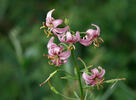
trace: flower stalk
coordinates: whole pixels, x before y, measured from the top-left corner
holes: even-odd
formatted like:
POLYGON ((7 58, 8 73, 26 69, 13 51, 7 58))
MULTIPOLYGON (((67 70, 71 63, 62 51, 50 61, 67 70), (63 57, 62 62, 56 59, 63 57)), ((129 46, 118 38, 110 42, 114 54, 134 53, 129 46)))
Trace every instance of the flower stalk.
POLYGON ((73 49, 71 52, 72 59, 76 68, 77 75, 78 77, 78 81, 80 89, 80 92, 81 100, 84 100, 83 89, 81 81, 80 70, 80 69, 77 63, 75 57, 73 49))
MULTIPOLYGON (((100 44, 104 42, 102 38, 98 36, 100 36, 100 27, 94 24, 91 25, 97 29, 93 29, 91 28, 86 30, 86 32, 72 31, 69 26, 69 20, 67 19, 66 18, 64 22, 66 26, 62 28, 63 27, 59 27, 62 23, 63 25, 63 20, 61 19, 54 19, 56 18, 52 17, 52 13, 53 13, 55 9, 51 9, 47 14, 45 22, 42 23, 42 27, 40 27, 40 29, 44 29, 44 32, 47 37, 47 38, 51 36, 52 35, 47 45, 48 51, 48 55, 44 54, 44 56, 47 56, 50 61, 48 62, 50 66, 51 65, 55 65, 57 66, 57 70, 50 74, 48 78, 42 83, 39 85, 41 86, 48 82, 48 84, 50 88, 53 92, 62 96, 67 99, 75 100, 75 98, 71 98, 64 95, 59 92, 51 85, 50 80, 58 71, 63 71, 62 69, 58 69, 59 67, 60 66, 68 62, 69 57, 72 56, 72 59, 76 69, 76 76, 78 77, 75 77, 64 70, 64 72, 68 74, 67 76, 63 77, 60 78, 63 79, 77 79, 78 81, 80 93, 80 99, 82 100, 86 100, 87 98, 88 91, 87 90, 86 95, 83 90, 83 86, 82 85, 80 72, 82 73, 82 77, 84 80, 87 86, 89 85, 92 87, 97 86, 98 91, 100 85, 103 89, 103 83, 115 83, 111 86, 113 87, 117 81, 124 80, 125 80, 125 78, 113 79, 105 81, 103 77, 105 73, 105 69, 104 69, 100 66, 97 67, 99 68, 94 68, 89 71, 89 67, 90 68, 93 66, 87 66, 85 62, 79 57, 76 59, 76 57, 74 54, 75 47, 74 44, 78 42, 83 45, 85 46, 89 46, 93 44, 95 48, 100 46, 100 44), (77 60, 78 59, 83 64, 85 68, 85 69, 80 70, 80 68, 78 65, 77 60), (54 39, 57 38, 61 42, 58 44, 54 43, 54 39)), ((75 94, 78 99, 79 98, 78 96, 75 91, 75 94)))

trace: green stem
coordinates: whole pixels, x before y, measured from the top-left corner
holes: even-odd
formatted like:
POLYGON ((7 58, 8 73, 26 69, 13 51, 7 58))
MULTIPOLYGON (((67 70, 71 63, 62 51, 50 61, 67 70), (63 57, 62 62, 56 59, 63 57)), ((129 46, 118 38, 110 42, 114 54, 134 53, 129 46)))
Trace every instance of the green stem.
POLYGON ((76 59, 74 55, 74 51, 72 50, 71 52, 72 58, 76 68, 78 78, 78 82, 80 87, 80 90, 81 100, 84 100, 83 91, 81 80, 80 76, 81 78, 80 73, 80 69, 76 61, 76 59))

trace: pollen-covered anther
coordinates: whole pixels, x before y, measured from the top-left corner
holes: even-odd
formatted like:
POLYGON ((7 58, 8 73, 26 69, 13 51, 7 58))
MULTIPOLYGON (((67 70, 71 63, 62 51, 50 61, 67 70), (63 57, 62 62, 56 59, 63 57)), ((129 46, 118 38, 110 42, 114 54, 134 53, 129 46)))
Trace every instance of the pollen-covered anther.
POLYGON ((47 54, 43 54, 43 56, 49 56, 47 54))
POLYGON ((56 56, 54 57, 49 57, 48 55, 48 59, 53 60, 59 57, 56 56))
POLYGON ((99 42, 100 44, 104 42, 104 41, 100 36, 99 38, 99 42))
POLYGON ((59 59, 57 57, 56 62, 56 66, 59 66, 59 59))
POLYGON ((69 50, 73 50, 74 49, 75 50, 76 49, 74 45, 73 44, 69 46, 68 49, 69 50))
POLYGON ((99 86, 100 84, 101 88, 103 88, 103 84, 102 86, 104 79, 104 78, 100 80, 96 78, 96 82, 97 88, 99 91, 99 86))
POLYGON ((50 65, 54 65, 52 62, 48 61, 49 66, 50 65))
POLYGON ((47 38, 51 36, 53 34, 49 31, 48 30, 47 38))
POLYGON ((42 27, 41 25, 40 29, 46 28, 46 26, 45 22, 42 22, 42 27))
POLYGON ((96 46, 98 48, 99 47, 99 43, 97 39, 95 39, 93 43, 95 48, 96 46))
POLYGON ((94 39, 93 43, 95 48, 96 46, 98 48, 100 45, 101 44, 105 41, 100 37, 98 39, 94 39))
POLYGON ((45 28, 44 31, 45 35, 47 35, 48 34, 45 28))

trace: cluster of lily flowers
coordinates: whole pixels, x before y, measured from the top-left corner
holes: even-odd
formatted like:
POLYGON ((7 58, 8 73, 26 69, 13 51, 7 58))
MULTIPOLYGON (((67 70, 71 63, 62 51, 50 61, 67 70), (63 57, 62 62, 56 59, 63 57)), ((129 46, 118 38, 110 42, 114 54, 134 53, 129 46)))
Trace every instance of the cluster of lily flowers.
MULTIPOLYGON (((59 66, 63 64, 67 63, 68 59, 69 58, 71 54, 71 50, 75 49, 75 48, 74 44, 78 42, 83 45, 86 46, 90 46, 92 43, 94 46, 95 47, 99 47, 99 44, 103 42, 102 38, 99 37, 100 33, 100 27, 94 24, 91 25, 97 29, 89 29, 85 32, 81 32, 77 31, 75 32, 71 31, 69 26, 66 22, 65 24, 66 26, 62 28, 59 28, 59 24, 60 26, 63 22, 63 20, 61 19, 56 19, 52 17, 52 13, 53 13, 55 9, 51 9, 47 14, 46 18, 46 22, 43 22, 43 26, 39 29, 44 29, 44 33, 48 36, 46 37, 52 36, 49 41, 47 45, 48 51, 48 55, 44 55, 49 57, 47 58, 50 60, 49 64, 59 66), (57 37, 60 42, 61 43, 57 45, 54 41, 55 37, 56 39, 57 37), (82 34, 85 36, 81 37, 81 35, 82 34)), ((102 84, 103 80, 104 80, 103 77, 105 73, 105 70, 101 67, 99 65, 98 69, 96 68, 92 69, 91 72, 86 72, 88 71, 83 72, 82 76, 86 83, 87 84, 91 84, 89 85, 94 86, 102 84), (98 71, 100 70, 101 72, 98 71)))

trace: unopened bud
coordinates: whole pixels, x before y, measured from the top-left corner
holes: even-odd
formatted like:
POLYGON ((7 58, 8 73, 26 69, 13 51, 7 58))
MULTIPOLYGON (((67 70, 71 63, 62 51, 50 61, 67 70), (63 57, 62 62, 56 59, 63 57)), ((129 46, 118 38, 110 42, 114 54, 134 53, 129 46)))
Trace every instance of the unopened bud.
POLYGON ((65 18, 64 23, 67 25, 69 25, 69 19, 65 18))

